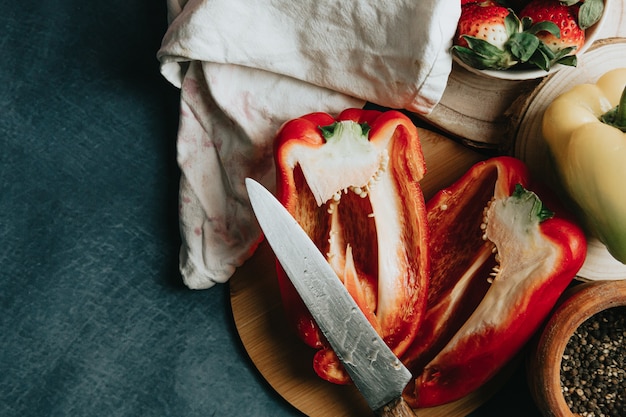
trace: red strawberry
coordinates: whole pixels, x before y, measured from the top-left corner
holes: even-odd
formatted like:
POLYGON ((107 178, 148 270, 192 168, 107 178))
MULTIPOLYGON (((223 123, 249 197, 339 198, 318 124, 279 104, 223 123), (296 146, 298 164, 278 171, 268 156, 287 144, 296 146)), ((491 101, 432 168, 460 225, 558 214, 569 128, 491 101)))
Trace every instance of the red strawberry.
POLYGON ((470 36, 484 40, 497 47, 501 50, 509 37, 505 24, 505 18, 511 11, 493 1, 489 1, 468 3, 462 5, 461 14, 458 24, 455 42, 456 45, 467 47, 468 44, 464 36, 470 36))
POLYGON ((521 22, 512 11, 492 0, 483 0, 478 2, 468 3, 461 6, 461 14, 458 24, 454 42, 453 50, 462 61, 471 66, 478 69, 506 69, 518 63, 519 59, 506 47, 513 34, 521 32, 522 28, 521 22))
POLYGON ((579 3, 569 7, 558 0, 533 0, 520 11, 520 18, 529 17, 534 24, 545 21, 549 21, 554 23, 560 28, 560 38, 546 31, 541 31, 536 33, 537 37, 544 42, 547 47, 553 52, 556 53, 567 48, 574 47, 574 53, 582 48, 585 42, 585 31, 579 27, 578 20, 579 3))

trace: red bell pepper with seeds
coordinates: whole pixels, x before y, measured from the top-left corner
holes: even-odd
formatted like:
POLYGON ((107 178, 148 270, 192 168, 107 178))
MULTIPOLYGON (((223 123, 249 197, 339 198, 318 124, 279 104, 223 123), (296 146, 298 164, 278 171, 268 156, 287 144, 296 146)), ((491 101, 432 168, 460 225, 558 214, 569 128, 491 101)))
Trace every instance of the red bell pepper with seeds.
MULTIPOLYGON (((370 322, 397 356, 401 356, 412 342, 424 315, 429 273, 429 262, 425 203, 419 183, 426 169, 417 130, 409 118, 397 111, 347 109, 336 118, 326 113, 312 113, 287 122, 279 130, 275 143, 275 159, 277 174, 277 197, 305 230, 328 260, 370 322)), ((281 296, 287 315, 304 341, 318 350, 314 356, 313 367, 322 378, 335 383, 349 383, 350 379, 325 339, 279 264, 277 268, 281 296)))
POLYGON ((431 279, 426 317, 414 342, 402 358, 417 378, 405 389, 405 400, 414 407, 429 407, 453 401, 474 391, 490 379, 520 351, 547 316, 560 296, 582 265, 586 252, 586 239, 581 228, 564 217, 545 208, 538 196, 527 188, 531 187, 527 168, 520 160, 509 157, 495 157, 475 165, 453 185, 437 193, 426 205, 430 229, 431 279))

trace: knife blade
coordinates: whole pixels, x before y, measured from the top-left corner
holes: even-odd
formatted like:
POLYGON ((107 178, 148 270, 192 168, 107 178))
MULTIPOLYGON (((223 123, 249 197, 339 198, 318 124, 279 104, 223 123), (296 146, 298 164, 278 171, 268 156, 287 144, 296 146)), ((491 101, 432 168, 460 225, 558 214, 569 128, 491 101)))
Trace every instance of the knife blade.
POLYGON ((402 392, 412 377, 410 372, 389 348, 371 325, 330 265, 307 234, 282 204, 263 186, 251 178, 246 178, 245 183, 254 213, 269 245, 326 338, 371 409, 379 416, 415 416, 414 412, 402 398, 402 392))

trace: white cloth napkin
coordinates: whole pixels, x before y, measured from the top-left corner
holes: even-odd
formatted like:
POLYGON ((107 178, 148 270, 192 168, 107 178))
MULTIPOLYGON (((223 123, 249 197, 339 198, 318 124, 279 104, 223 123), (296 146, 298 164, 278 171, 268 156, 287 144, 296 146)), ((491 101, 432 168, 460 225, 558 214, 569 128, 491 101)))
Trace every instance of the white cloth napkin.
POLYGON ((254 0, 167 0, 170 24, 157 55, 164 77, 181 89, 180 123, 177 141, 178 161, 182 174, 180 186, 180 224, 183 241, 180 256, 180 267, 184 282, 189 288, 200 289, 227 281, 233 273, 254 251, 261 235, 250 207, 244 185, 244 177, 254 177, 273 191, 275 185, 272 146, 275 133, 285 121, 313 111, 323 111, 334 114, 348 107, 362 107, 367 101, 384 106, 428 114, 442 97, 451 69, 450 47, 460 12, 459 0, 332 1, 254 0))

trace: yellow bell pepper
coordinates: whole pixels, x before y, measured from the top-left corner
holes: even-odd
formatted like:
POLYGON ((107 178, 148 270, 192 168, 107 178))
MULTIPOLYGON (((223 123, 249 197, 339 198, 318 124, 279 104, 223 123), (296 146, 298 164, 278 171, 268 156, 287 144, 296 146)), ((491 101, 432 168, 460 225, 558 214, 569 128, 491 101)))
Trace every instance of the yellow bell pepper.
POLYGON ((542 132, 554 159, 558 174, 566 191, 581 212, 582 220, 590 234, 596 237, 605 244, 609 252, 622 263, 626 263, 626 78, 626 67, 607 72, 594 84, 583 84, 577 85, 559 96, 550 104, 543 115, 542 132))

